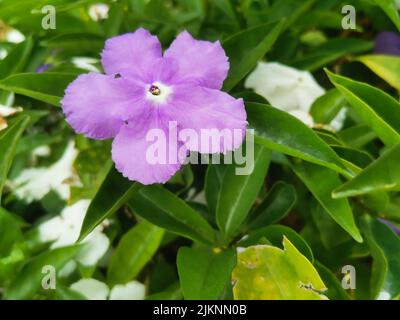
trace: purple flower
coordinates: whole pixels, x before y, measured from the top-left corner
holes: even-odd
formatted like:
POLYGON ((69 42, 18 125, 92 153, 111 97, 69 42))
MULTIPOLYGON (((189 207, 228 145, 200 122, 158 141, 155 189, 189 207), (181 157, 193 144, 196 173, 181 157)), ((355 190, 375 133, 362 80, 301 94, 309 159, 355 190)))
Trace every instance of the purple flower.
POLYGON ((51 66, 51 64, 46 64, 39 66, 36 70, 37 73, 42 73, 48 70, 51 66))
POLYGON ((380 218, 378 220, 383 223, 390 227, 396 234, 400 235, 400 228, 396 226, 392 223, 387 220, 380 218))
POLYGON ((397 34, 393 32, 382 32, 380 33, 379 33, 375 40, 375 45, 374 52, 378 54, 396 55, 400 55, 400 36, 397 34))
POLYGON ((102 64, 106 74, 89 73, 80 76, 70 84, 61 103, 68 122, 76 132, 92 139, 109 139, 114 138, 112 146, 112 158, 117 168, 125 177, 145 184, 164 183, 180 168, 189 150, 204 153, 226 152, 238 148, 242 143, 247 123, 243 100, 235 98, 220 90, 229 68, 228 59, 219 42, 214 43, 196 40, 187 32, 182 32, 164 53, 157 38, 144 29, 139 29, 135 32, 122 35, 107 40, 102 55, 102 64), (172 154, 177 160, 164 163, 149 163, 146 154, 152 144, 148 138, 148 132, 154 129, 162 130, 167 138, 167 145, 172 144, 174 139, 169 133, 170 125, 175 121, 178 131, 189 129, 194 130, 198 133, 205 129, 230 130, 239 130, 243 132, 240 141, 225 141, 211 148, 203 144, 191 141, 177 141, 179 152, 173 149, 172 154))

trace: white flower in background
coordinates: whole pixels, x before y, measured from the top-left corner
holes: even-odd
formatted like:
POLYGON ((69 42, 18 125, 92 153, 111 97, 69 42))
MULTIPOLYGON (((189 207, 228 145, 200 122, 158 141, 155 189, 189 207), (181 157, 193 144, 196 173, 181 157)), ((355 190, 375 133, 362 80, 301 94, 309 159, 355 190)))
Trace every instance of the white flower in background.
POLYGON ((75 57, 72 59, 72 63, 77 67, 81 69, 82 69, 98 73, 100 73, 100 71, 94 64, 98 63, 99 61, 98 59, 86 57, 75 57))
POLYGON ((0 60, 4 59, 7 55, 8 53, 6 49, 2 48, 0 48, 0 60))
POLYGON ((133 281, 123 285, 118 285, 114 286, 110 293, 109 299, 112 300, 143 300, 145 297, 145 287, 142 283, 135 281, 133 281))
POLYGON ((73 169, 73 164, 78 152, 75 147, 73 142, 70 142, 67 147, 62 156, 59 160, 49 167, 30 168, 24 170, 14 179, 13 184, 15 187, 15 193, 17 197, 26 200, 28 203, 33 201, 42 199, 46 194, 52 190, 56 191, 62 199, 68 199, 70 194, 70 187, 66 180, 75 176, 73 169))
POLYGON ((85 297, 90 300, 107 300, 107 298, 110 300, 144 300, 145 296, 145 287, 142 283, 135 281, 130 282, 124 285, 118 285, 114 286, 114 288, 110 290, 107 285, 102 282, 98 280, 89 278, 90 279, 82 279, 75 283, 70 286, 71 289, 81 294, 85 297))
POLYGON ((108 18, 109 7, 107 4, 101 3, 97 3, 92 5, 89 7, 89 16, 95 21, 103 20, 108 18))
POLYGON ((109 290, 108 286, 104 283, 95 279, 82 279, 77 282, 74 283, 69 287, 73 290, 81 294, 86 298, 90 300, 106 300, 109 294, 109 290))
POLYGON ((400 0, 395 0, 395 3, 398 10, 400 10, 400 0))
POLYGON ((7 98, 7 101, 4 101, 4 104, 0 104, 0 131, 7 128, 8 126, 7 122, 5 118, 13 115, 24 110, 20 107, 12 107, 14 103, 14 94, 9 94, 7 98))
POLYGON ((5 36, 5 40, 8 42, 15 43, 20 43, 24 41, 25 40, 25 36, 22 33, 15 29, 10 29, 6 32, 5 36))
POLYGON ((45 145, 35 148, 32 152, 32 156, 35 158, 36 157, 47 157, 51 154, 51 150, 49 146, 45 145))
MULTIPOLYGON (((314 122, 310 114, 310 109, 314 101, 325 93, 325 89, 320 86, 309 72, 300 70, 274 62, 269 63, 263 62, 259 62, 256 68, 247 78, 245 82, 245 87, 254 90, 256 93, 265 98, 275 107, 281 110, 285 111, 299 119, 309 126, 313 126, 314 122)), ((338 130, 342 125, 345 115, 345 110, 343 110, 334 121, 334 129, 338 130)))
POLYGON ((21 112, 23 109, 20 107, 12 107, 0 104, 0 117, 7 117, 15 114, 16 113, 21 112))
MULTIPOLYGON (((74 244, 79 238, 80 231, 85 215, 90 203, 90 200, 80 200, 74 204, 65 208, 60 215, 42 223, 38 228, 39 233, 39 237, 42 242, 48 242, 52 241, 51 248, 53 249, 74 244)), ((94 229, 82 242, 84 246, 75 259, 82 264, 86 266, 91 266, 96 265, 98 261, 102 258, 108 249, 110 244, 108 237, 103 233, 104 225, 103 223, 94 229)))

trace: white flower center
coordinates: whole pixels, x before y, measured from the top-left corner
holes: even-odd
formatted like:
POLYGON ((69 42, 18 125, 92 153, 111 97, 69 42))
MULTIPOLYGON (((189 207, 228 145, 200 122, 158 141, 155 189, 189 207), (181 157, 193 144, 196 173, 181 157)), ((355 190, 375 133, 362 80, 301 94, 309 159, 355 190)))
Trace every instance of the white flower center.
POLYGON ((156 82, 147 86, 146 91, 146 98, 156 104, 165 104, 167 101, 169 97, 172 92, 172 88, 163 84, 159 82, 156 82))

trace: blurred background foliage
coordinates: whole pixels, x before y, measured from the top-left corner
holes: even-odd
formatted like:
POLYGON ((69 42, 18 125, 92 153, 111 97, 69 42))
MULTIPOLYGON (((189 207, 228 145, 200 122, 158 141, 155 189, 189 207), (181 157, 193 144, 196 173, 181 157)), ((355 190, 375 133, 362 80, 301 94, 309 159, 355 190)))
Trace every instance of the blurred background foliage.
POLYGON ((376 36, 383 31, 397 32, 400 24, 396 1, 386 0, 118 0, 114 1, 68 0, 0 0, 0 297, 7 299, 184 299, 394 299, 400 296, 400 238, 394 231, 400 222, 400 160, 399 57, 383 55, 379 60, 372 53, 376 36), (125 179, 114 170, 110 155, 110 141, 94 141, 75 135, 64 119, 58 104, 67 85, 81 73, 101 72, 100 53, 107 38, 135 30, 142 26, 158 36, 165 49, 179 32, 186 29, 196 38, 213 41, 220 40, 230 59, 231 69, 223 89, 245 100, 250 128, 255 128, 256 162, 251 176, 234 175, 235 165, 187 165, 164 186, 141 186, 125 179), (311 72, 319 84, 329 91, 313 104, 310 111, 315 123, 312 129, 284 112, 269 106, 266 99, 245 88, 244 79, 262 59, 311 72), (357 17, 355 30, 343 30, 343 5, 354 5, 357 17), (341 286, 344 265, 354 266, 356 271, 356 289, 345 289, 341 286), (41 22, 48 13, 41 9, 47 5, 55 6, 57 28, 45 30, 41 22), (347 112, 342 130, 331 131, 327 125, 345 107, 347 112), (56 286, 51 288, 51 273, 42 268, 50 265, 56 269, 56 286))

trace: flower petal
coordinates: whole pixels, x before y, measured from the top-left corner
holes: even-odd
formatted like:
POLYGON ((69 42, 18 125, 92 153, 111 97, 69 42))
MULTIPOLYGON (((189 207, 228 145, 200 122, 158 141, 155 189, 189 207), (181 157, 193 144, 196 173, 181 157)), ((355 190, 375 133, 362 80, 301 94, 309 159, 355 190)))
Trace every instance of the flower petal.
POLYGON ((109 292, 109 290, 108 286, 104 283, 95 279, 89 278, 85 278, 87 279, 82 279, 72 284, 71 284, 70 288, 75 291, 81 294, 90 300, 106 300, 108 296, 109 292))
POLYGON ((194 39, 188 32, 184 31, 174 40, 169 49, 165 52, 164 57, 176 59, 179 67, 178 73, 175 80, 180 82, 184 81, 214 89, 220 89, 227 75, 229 68, 229 64, 228 59, 219 41, 214 43, 207 41, 202 41, 194 39))
POLYGON ((130 74, 140 77, 144 77, 149 69, 153 69, 155 64, 154 61, 158 59, 162 58, 162 50, 161 45, 156 36, 151 35, 147 30, 140 28, 134 32, 125 34, 111 38, 106 41, 105 47, 102 53, 102 64, 106 73, 110 75, 121 74, 122 76, 130 74))
POLYGON ((168 109, 170 113, 169 117, 177 120, 180 130, 185 129, 191 129, 195 131, 197 135, 197 139, 186 139, 185 144, 189 150, 204 153, 210 153, 225 152, 233 150, 237 148, 242 144, 247 124, 246 120, 247 116, 242 99, 236 99, 224 92, 217 90, 207 88, 181 85, 174 87, 174 95, 168 109), (220 134, 224 134, 225 139, 220 138, 220 134), (205 140, 206 140, 212 143, 205 143, 205 140), (206 135, 211 135, 209 139, 206 135), (202 136, 202 132, 206 134, 202 136), (215 129, 219 130, 216 133, 215 129))
POLYGON ((137 281, 133 281, 126 284, 122 284, 114 286, 110 293, 109 301, 110 300, 144 300, 145 296, 145 286, 141 283, 137 281))
POLYGON ((170 179, 180 168, 186 157, 186 150, 183 146, 183 144, 178 142, 177 139, 171 140, 168 133, 168 120, 159 118, 154 114, 157 108, 150 108, 153 112, 147 115, 148 122, 144 119, 140 122, 123 126, 113 142, 112 149, 112 158, 118 171, 131 180, 137 181, 146 185, 156 183, 164 183, 170 179), (150 137, 153 133, 154 140, 150 137))
POLYGON ((82 134, 89 138, 98 139, 106 139, 113 138, 119 131, 124 121, 129 119, 131 115, 137 112, 137 102, 144 96, 143 89, 133 83, 121 78, 93 73, 89 73, 80 76, 68 86, 64 97, 61 103, 67 121, 74 129, 77 133, 82 134))
POLYGON ((259 62, 255 70, 249 75, 245 81, 245 87, 252 89, 258 94, 265 98, 275 107, 284 111, 290 111, 299 109, 303 111, 308 112, 313 102, 320 96, 324 94, 325 90, 320 86, 309 72, 300 70, 274 62, 267 63, 263 62, 259 62))
POLYGON ((76 257, 76 260, 80 262, 83 266, 93 266, 97 264, 99 260, 103 257, 109 248, 110 242, 107 236, 97 230, 92 232, 85 240, 83 243, 84 245, 76 257))

